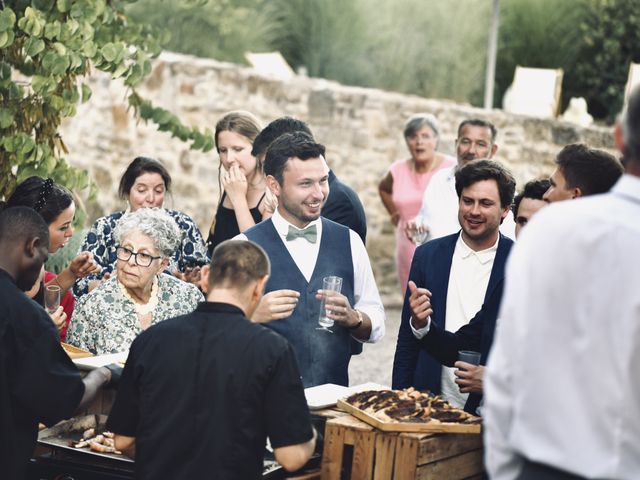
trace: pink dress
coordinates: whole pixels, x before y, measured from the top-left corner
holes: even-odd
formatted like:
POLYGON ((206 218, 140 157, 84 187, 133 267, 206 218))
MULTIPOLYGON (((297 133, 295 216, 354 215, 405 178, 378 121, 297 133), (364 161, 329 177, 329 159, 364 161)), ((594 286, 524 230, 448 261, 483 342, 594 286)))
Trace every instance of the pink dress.
POLYGON ((399 216, 399 220, 396 229, 396 263, 399 281, 402 292, 406 291, 411 262, 416 246, 405 234, 405 228, 408 222, 417 216, 420 210, 424 193, 434 173, 442 169, 454 166, 456 159, 447 155, 441 164, 436 168, 424 173, 417 173, 411 169, 411 160, 399 160, 390 165, 390 172, 393 178, 392 199, 399 216))

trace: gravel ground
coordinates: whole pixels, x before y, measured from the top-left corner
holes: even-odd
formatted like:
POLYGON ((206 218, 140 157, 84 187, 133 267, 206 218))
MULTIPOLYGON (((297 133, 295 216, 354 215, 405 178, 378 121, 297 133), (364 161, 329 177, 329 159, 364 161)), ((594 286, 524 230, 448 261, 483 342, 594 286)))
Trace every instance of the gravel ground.
POLYGON ((356 385, 368 382, 372 382, 391 387, 392 367, 400 321, 401 309, 396 307, 386 308, 386 334, 377 344, 365 344, 362 353, 352 357, 349 367, 349 375, 350 385, 356 385))

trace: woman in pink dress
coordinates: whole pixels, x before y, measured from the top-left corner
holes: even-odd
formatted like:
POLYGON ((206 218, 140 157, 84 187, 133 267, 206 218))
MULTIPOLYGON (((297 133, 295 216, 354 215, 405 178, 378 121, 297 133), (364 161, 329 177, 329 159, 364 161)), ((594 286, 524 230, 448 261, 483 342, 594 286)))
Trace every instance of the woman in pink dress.
POLYGON ((434 173, 441 169, 454 165, 456 159, 436 151, 438 145, 439 133, 437 122, 433 115, 425 113, 420 113, 412 116, 407 122, 404 129, 404 135, 411 158, 396 161, 391 165, 388 171, 380 182, 378 188, 381 199, 390 216, 396 231, 396 264, 401 289, 403 293, 406 289, 411 262, 416 246, 406 233, 408 222, 412 221, 419 212, 424 192, 434 173))

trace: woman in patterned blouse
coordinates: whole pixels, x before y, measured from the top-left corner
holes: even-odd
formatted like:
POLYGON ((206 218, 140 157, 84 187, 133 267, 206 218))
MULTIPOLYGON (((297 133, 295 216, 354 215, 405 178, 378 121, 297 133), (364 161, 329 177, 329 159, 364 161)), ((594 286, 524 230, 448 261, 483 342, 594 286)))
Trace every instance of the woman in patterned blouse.
MULTIPOLYGON (((128 211, 134 212, 140 208, 151 207, 161 208, 166 193, 170 191, 171 178, 165 167, 156 160, 144 157, 136 157, 128 167, 121 178, 119 186, 119 197, 127 200, 129 205, 128 211)), ((89 276, 78 281, 73 288, 74 294, 79 297, 96 287, 101 281, 108 279, 116 264, 116 246, 113 235, 116 225, 126 212, 120 211, 98 219, 88 232, 80 251, 91 251, 95 260, 103 270, 98 274, 89 276)), ((186 279, 182 274, 191 274, 196 282, 199 278, 199 267, 208 263, 205 243, 199 230, 194 221, 186 214, 173 210, 165 210, 173 218, 180 229, 179 242, 175 251, 170 254, 169 270, 181 278, 186 279)))
POLYGON ((96 354, 116 353, 127 350, 137 335, 150 326, 166 319, 192 312, 204 297, 197 287, 163 272, 170 262, 170 257, 177 247, 180 236, 180 229, 168 213, 161 209, 141 208, 122 217, 115 229, 116 275, 102 283, 92 291, 77 301, 74 315, 67 334, 67 342, 96 354))

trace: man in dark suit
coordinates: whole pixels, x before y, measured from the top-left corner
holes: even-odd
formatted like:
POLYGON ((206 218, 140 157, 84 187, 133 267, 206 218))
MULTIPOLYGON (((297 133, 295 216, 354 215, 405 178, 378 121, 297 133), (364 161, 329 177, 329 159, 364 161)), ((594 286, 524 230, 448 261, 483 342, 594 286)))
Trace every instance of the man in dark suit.
POLYGON ((474 340, 469 344, 461 343, 465 348, 482 351, 481 365, 485 363, 494 330, 489 329, 483 335, 483 319, 475 314, 486 304, 482 315, 490 318, 487 323, 495 322, 501 298, 505 262, 513 242, 499 233, 499 227, 509 210, 515 189, 515 180, 505 168, 493 161, 483 160, 470 163, 456 173, 456 189, 459 199, 459 219, 462 229, 459 233, 430 241, 417 249, 413 259, 403 311, 393 369, 393 388, 404 388, 411 386, 421 389, 428 389, 437 394, 441 393, 452 403, 473 412, 479 403, 477 384, 481 383, 483 367, 466 364, 464 373, 471 385, 465 385, 462 392, 458 390, 454 373, 451 369, 442 369, 441 362, 451 366, 457 359, 458 344, 449 343, 430 351, 439 336, 454 335, 443 330, 456 330, 476 315, 469 337, 474 340))
MULTIPOLYGON (((350 187, 339 180, 331 169, 328 177, 329 193, 321 212, 323 217, 345 226, 357 233, 365 244, 367 228, 365 211, 357 193, 350 187)), ((290 117, 285 116, 275 120, 265 127, 255 139, 253 144, 252 155, 260 160, 263 165, 268 146, 277 138, 286 133, 301 131, 313 136, 309 126, 303 121, 290 117)))

